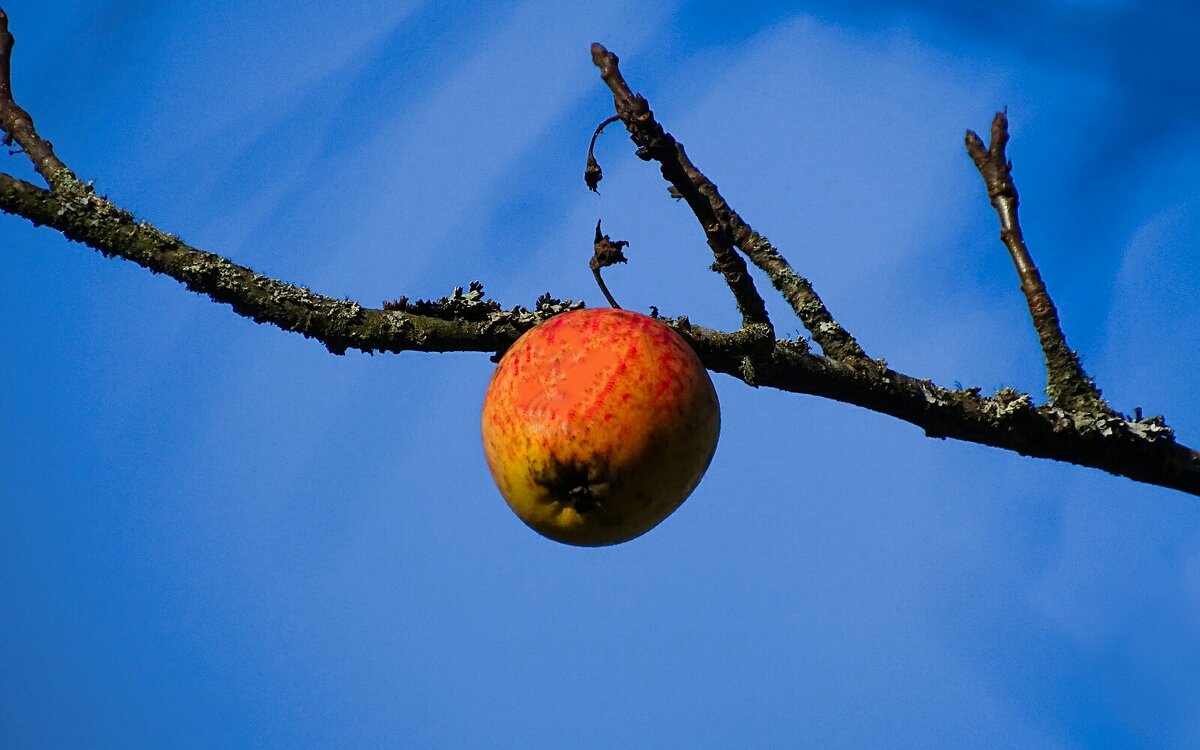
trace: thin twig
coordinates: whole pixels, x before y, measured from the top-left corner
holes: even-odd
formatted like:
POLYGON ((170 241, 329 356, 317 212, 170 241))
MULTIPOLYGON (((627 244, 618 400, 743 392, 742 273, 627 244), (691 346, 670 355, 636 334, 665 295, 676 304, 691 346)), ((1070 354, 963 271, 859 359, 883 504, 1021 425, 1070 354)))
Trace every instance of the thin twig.
POLYGON ((809 281, 795 272, 788 262, 766 238, 752 229, 721 195, 715 185, 690 161, 682 144, 677 143, 680 162, 689 178, 708 199, 716 215, 729 231, 735 244, 754 264, 767 273, 775 288, 780 292, 825 354, 835 360, 851 362, 865 360, 867 356, 855 338, 834 319, 809 281))
POLYGON ((1077 355, 1067 344, 1055 306, 1025 243, 1018 216, 1018 195, 1012 175, 1012 165, 1005 153, 1009 137, 1006 113, 998 111, 991 126, 991 142, 986 147, 975 132, 968 130, 965 139, 967 150, 984 181, 989 198, 999 218, 1001 238, 1009 252, 1017 272, 1044 355, 1047 378, 1047 393, 1052 403, 1071 409, 1111 414, 1112 410, 1102 398, 1099 390, 1085 371, 1077 355))
POLYGON ((663 176, 676 189, 692 210, 705 232, 706 239, 715 257, 714 269, 721 273, 734 296, 745 327, 755 327, 763 333, 762 339, 768 343, 774 339, 774 333, 762 298, 757 291, 744 260, 733 248, 733 241, 706 198, 689 179, 680 161, 676 141, 655 119, 644 97, 633 94, 620 72, 618 58, 598 42, 591 47, 593 61, 613 94, 616 113, 625 125, 638 149, 638 157, 659 162, 663 176))
MULTIPOLYGON (((613 90, 619 113, 623 104, 636 115, 637 130, 627 122, 638 146, 662 137, 666 160, 678 164, 691 187, 707 200, 713 217, 717 219, 732 243, 766 273, 826 355, 839 361, 862 361, 868 357, 852 335, 834 319, 808 280, 796 273, 787 261, 767 239, 753 230, 729 205, 712 182, 690 161, 682 144, 669 135, 655 119, 644 97, 633 95, 617 68, 617 57, 599 45, 593 45, 593 59, 597 60, 606 81, 613 90), (611 67, 611 73, 605 74, 605 65, 611 67), (669 153, 669 146, 674 146, 674 154, 669 153)), ((672 179, 672 185, 680 197, 687 198, 691 192, 672 179)), ((696 215, 704 225, 710 214, 704 210, 696 215)), ((663 165, 664 176, 668 176, 668 166, 659 156, 655 156, 663 165)))
POLYGON ((585 171, 585 183, 592 192, 598 192, 598 186, 603 177, 603 172, 594 155, 595 144, 599 136, 608 125, 621 120, 617 114, 607 118, 597 126, 590 140, 585 171))
POLYGON ((77 182, 76 177, 54 153, 50 142, 40 138, 36 132, 31 116, 14 101, 11 83, 11 56, 15 37, 9 31, 7 13, 0 7, 0 127, 4 132, 3 143, 10 146, 15 142, 28 156, 34 167, 53 190, 77 182))

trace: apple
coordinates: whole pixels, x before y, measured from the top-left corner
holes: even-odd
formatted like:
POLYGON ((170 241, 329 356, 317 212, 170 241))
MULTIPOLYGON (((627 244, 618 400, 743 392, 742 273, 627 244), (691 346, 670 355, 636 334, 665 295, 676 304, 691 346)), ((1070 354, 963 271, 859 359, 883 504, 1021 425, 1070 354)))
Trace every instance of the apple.
POLYGON ((720 426, 719 404, 709 374, 693 350, 676 332, 652 317, 620 309, 580 309, 557 315, 523 334, 503 356, 488 386, 482 413, 483 446, 490 471, 503 497, 518 517, 536 532, 556 541, 577 546, 604 546, 628 541, 650 530, 678 508, 699 483, 715 452, 720 426))

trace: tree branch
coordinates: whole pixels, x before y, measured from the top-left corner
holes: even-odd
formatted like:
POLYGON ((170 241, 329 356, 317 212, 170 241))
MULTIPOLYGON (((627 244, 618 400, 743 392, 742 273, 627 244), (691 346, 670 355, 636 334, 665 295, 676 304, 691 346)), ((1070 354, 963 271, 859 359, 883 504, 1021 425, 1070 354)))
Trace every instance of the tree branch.
MULTIPOLYGON (((715 221, 724 229, 722 240, 736 245, 764 272, 789 304, 826 355, 838 360, 866 360, 867 356, 857 342, 832 316, 809 282, 795 272, 787 261, 765 238, 754 231, 729 205, 712 182, 690 161, 683 146, 657 122, 645 98, 634 94, 619 71, 619 59, 600 44, 592 44, 593 61, 600 68, 602 77, 613 93, 618 115, 625 123, 639 149, 638 155, 645 159, 653 158, 662 165, 662 172, 678 194, 685 199, 704 227, 715 221)), ((599 182, 599 169, 591 167, 594 161, 589 150, 589 173, 599 182)))
MULTIPOLYGON (((1172 431, 1157 417, 1135 420, 1116 415, 1074 411, 1054 406, 1034 407, 1028 396, 1005 388, 992 397, 982 397, 977 389, 953 390, 887 369, 879 373, 806 353, 792 342, 779 341, 767 361, 756 366, 757 385, 828 398, 892 416, 922 428, 928 437, 957 439, 1009 450, 1026 456, 1047 458, 1099 469, 1142 482, 1200 495, 1200 453, 1176 442, 1172 431)), ((738 377, 740 359, 724 351, 721 338, 710 338, 706 331, 694 330, 689 336, 708 368, 738 377)))
POLYGON ((1077 355, 1067 344, 1055 306, 1025 243, 1018 216, 1018 194, 1011 174, 1012 166, 1006 155, 1006 145, 1009 138, 1006 113, 998 111, 991 126, 991 143, 986 147, 974 131, 968 130, 965 139, 967 150, 984 181, 989 198, 999 218, 1001 229, 1000 236, 1012 257, 1043 352, 1047 376, 1047 394, 1053 403, 1067 408, 1111 414, 1112 410, 1101 397, 1099 390, 1085 371, 1077 355))
MULTIPOLYGON (((432 303, 394 303, 391 310, 368 309, 352 301, 335 299, 258 274, 223 257, 194 248, 142 221, 83 187, 51 192, 0 173, 0 210, 46 225, 109 256, 121 257, 178 280, 191 290, 231 306, 240 315, 315 339, 337 354, 352 348, 366 352, 453 351, 503 352, 524 331, 548 317, 577 305, 544 297, 533 312, 518 308, 505 312, 495 303, 460 294, 432 303)), ((922 428, 931 437, 958 439, 1096 468, 1137 480, 1200 495, 1200 454, 1179 444, 1160 418, 1128 420, 1119 416, 1073 411, 1054 406, 1034 407, 1027 395, 1005 390, 993 397, 982 397, 977 389, 951 390, 884 368, 857 367, 808 353, 798 343, 779 339, 770 353, 756 360, 752 374, 746 372, 745 357, 758 343, 750 328, 729 334, 695 326, 683 318, 667 321, 692 344, 708 368, 757 385, 833 399, 899 418, 922 428)))
POLYGON ((766 238, 752 229, 726 201, 712 182, 690 161, 682 144, 678 144, 679 158, 686 174, 708 199, 720 221, 728 228, 735 244, 754 264, 767 273, 773 285, 789 304, 826 356, 839 361, 860 362, 868 358, 856 339, 834 319, 809 281, 795 272, 789 263, 766 238))
MULTIPOLYGON (((28 115, 13 115, 0 116, 0 127, 24 145, 53 189, 48 190, 0 173, 0 210, 59 231, 67 238, 173 278, 191 290, 228 305, 240 316, 319 340, 334 354, 354 349, 366 352, 451 351, 503 352, 525 331, 548 317, 583 305, 542 296, 532 311, 519 307, 504 311, 498 303, 484 299, 482 285, 474 281, 465 295, 460 287, 447 299, 410 303, 404 298, 376 310, 353 301, 336 299, 262 275, 218 255, 194 247, 134 217, 77 180, 48 150, 37 151, 40 140, 28 115)), ((686 318, 664 320, 688 340, 708 368, 753 384, 833 399, 905 420, 923 429, 928 436, 963 440, 1100 469, 1139 481, 1200 495, 1200 453, 1181 445, 1159 417, 1130 419, 1110 412, 1071 408, 1060 403, 1035 408, 1028 396, 1008 389, 986 398, 977 389, 951 390, 890 370, 882 362, 868 366, 809 353, 802 342, 770 339, 771 350, 762 350, 762 323, 749 322, 732 335, 692 325, 686 318)), ((653 122, 643 98, 621 106, 636 123, 653 122)), ((676 167, 663 168, 700 196, 682 161, 675 160, 676 167)), ((10 43, 0 42, 0 55, 6 72, 10 43)), ((718 210, 705 198, 697 215, 718 210)), ((718 244, 723 231, 708 233, 713 244, 718 244)), ((1015 189, 1011 213, 1015 221, 1015 189)))
POLYGON ((706 238, 715 258, 714 269, 723 275, 734 296, 743 320, 743 327, 759 326, 765 340, 773 340, 774 334, 763 300, 757 291, 743 259, 733 249, 732 240, 710 204, 684 171, 675 139, 657 123, 644 97, 632 93, 618 69, 618 58, 599 43, 593 43, 591 50, 594 64, 599 68, 602 78, 613 93, 615 110, 638 147, 638 156, 646 160, 652 159, 659 162, 663 176, 680 194, 695 214, 705 232, 706 238))
POLYGON ((0 7, 0 127, 5 133, 3 141, 6 146, 10 146, 15 142, 28 156, 36 169, 52 189, 58 189, 64 185, 77 182, 75 175, 55 156, 51 143, 37 136, 31 116, 15 102, 12 92, 11 79, 11 54, 15 39, 8 27, 8 16, 0 7))
POLYGON ((178 238, 134 217, 84 186, 66 185, 53 193, 5 174, 0 174, 0 210, 27 218, 36 225, 47 225, 59 231, 68 239, 88 245, 108 257, 120 257, 177 280, 190 290, 231 306, 236 313, 259 323, 268 323, 322 342, 331 353, 342 354, 350 348, 366 352, 424 351, 429 352, 462 351, 496 352, 505 350, 519 334, 546 317, 519 310, 503 313, 480 304, 479 315, 471 316, 462 310, 453 310, 453 315, 439 316, 438 307, 427 307, 424 314, 401 311, 370 309, 352 301, 335 299, 258 274, 221 256, 194 248, 178 238))

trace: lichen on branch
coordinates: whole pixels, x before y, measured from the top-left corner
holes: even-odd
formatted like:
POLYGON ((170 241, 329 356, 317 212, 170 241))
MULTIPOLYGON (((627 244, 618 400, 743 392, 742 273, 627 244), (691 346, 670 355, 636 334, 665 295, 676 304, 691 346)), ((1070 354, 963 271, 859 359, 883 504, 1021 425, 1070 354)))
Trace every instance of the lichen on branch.
MULTIPOLYGON (((796 286, 782 257, 733 212, 669 134, 656 125, 644 99, 631 95, 616 69, 616 58, 597 45, 592 51, 613 91, 621 119, 633 134, 641 155, 660 160, 664 174, 685 198, 705 227, 706 237, 743 313, 743 325, 737 332, 725 333, 694 325, 685 317, 662 319, 690 343, 706 367, 750 384, 832 399, 895 417, 920 427, 929 437, 958 439, 1097 469, 1200 496, 1200 453, 1181 445, 1160 417, 1130 418, 1096 406, 1083 391, 1053 385, 1054 403, 1036 407, 1027 395, 1005 390, 986 397, 976 389, 953 390, 889 369, 883 361, 865 359, 853 338, 817 314, 824 309, 816 295, 796 286), (775 285, 795 307, 825 353, 814 354, 801 342, 775 338, 764 308, 734 244, 752 257, 764 258, 775 285)), ((474 282, 438 300, 397 299, 378 309, 324 295, 263 275, 215 253, 202 250, 132 215, 78 180, 34 128, 33 119, 12 99, 9 76, 12 45, 5 14, 0 13, 0 129, 29 156, 50 190, 0 172, 0 210, 58 232, 66 238, 169 277, 248 318, 320 341, 330 352, 503 352, 529 327, 583 303, 543 295, 532 308, 507 308, 485 297, 482 283, 474 282)), ((970 146, 1004 222, 1007 211, 1017 233, 1009 232, 1006 244, 1019 241, 1015 192, 1007 166, 999 167, 1007 134, 994 126, 992 147, 970 146)))
POLYGON ((968 130, 965 137, 967 151, 984 181, 988 196, 1000 222, 1000 238, 1010 253, 1043 352, 1047 377, 1047 394, 1053 403, 1067 408, 1109 414, 1113 413, 1090 376, 1086 373, 1078 356, 1067 344, 1056 308, 1025 242, 1019 219, 1019 199, 1006 149, 1009 138, 1006 112, 998 112, 992 122, 989 145, 985 146, 982 140, 974 131, 968 130))

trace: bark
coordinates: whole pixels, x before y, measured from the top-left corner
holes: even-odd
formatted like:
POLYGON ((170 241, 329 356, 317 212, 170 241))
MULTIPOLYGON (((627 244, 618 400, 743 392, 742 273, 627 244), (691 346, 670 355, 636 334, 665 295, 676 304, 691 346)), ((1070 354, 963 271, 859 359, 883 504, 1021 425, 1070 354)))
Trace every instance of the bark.
MULTIPOLYGON (((1045 355, 1051 403, 1036 407, 1029 396, 1006 388, 988 397, 976 389, 953 390, 889 369, 884 361, 869 359, 852 336, 835 319, 813 289, 763 236, 751 229, 652 114, 646 98, 633 94, 617 67, 617 57, 595 44, 592 57, 614 96, 615 115, 627 128, 642 158, 656 160, 673 190, 692 208, 744 320, 738 332, 726 333, 691 325, 687 318, 663 319, 689 341, 707 367, 749 384, 842 401, 912 423, 934 438, 952 438, 1099 469, 1143 482, 1200 495, 1200 453, 1178 443, 1161 417, 1133 418, 1112 411, 1065 342, 1053 303, 1019 231, 1016 189, 1004 149, 1008 136, 1004 114, 997 115, 988 147, 972 132, 967 137, 968 151, 979 169, 1001 222, 1001 236, 1014 260, 1045 355), (823 351, 812 353, 805 342, 777 338, 739 250, 765 271, 823 351)), ((475 351, 502 354, 522 333, 546 318, 583 305, 545 295, 530 308, 506 308, 487 298, 479 281, 436 301, 399 299, 376 309, 266 277, 217 254, 201 250, 133 216, 80 181, 37 133, 32 117, 13 98, 9 72, 13 40, 0 9, 0 124, 5 142, 24 150, 50 190, 0 173, 0 210, 62 233, 65 238, 160 273, 258 323, 267 323, 321 342, 330 352, 475 351)), ((595 270, 623 259, 621 242, 611 242, 597 227, 595 270)), ((603 174, 589 151, 586 180, 593 189, 603 174)))

